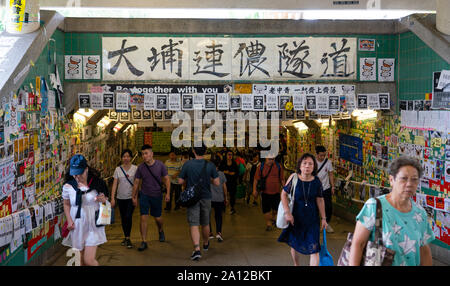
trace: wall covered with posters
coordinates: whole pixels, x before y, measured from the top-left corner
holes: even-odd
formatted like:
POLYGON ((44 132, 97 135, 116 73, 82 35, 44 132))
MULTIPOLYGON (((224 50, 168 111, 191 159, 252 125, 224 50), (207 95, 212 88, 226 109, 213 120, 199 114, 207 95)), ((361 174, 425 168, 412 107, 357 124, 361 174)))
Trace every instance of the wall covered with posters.
MULTIPOLYGON (((56 70, 64 72, 63 62, 64 54, 64 33, 58 30, 51 36, 55 41, 50 41, 36 62, 32 63, 32 67, 21 88, 14 94, 3 96, 1 101, 0 182, 0 265, 23 265, 31 262, 60 240, 61 235, 60 228, 64 220, 61 193, 65 164, 68 158, 69 150, 69 121, 60 111, 62 96, 62 83, 56 75, 56 70)), ((63 80, 64 74, 59 74, 59 78, 63 80)))

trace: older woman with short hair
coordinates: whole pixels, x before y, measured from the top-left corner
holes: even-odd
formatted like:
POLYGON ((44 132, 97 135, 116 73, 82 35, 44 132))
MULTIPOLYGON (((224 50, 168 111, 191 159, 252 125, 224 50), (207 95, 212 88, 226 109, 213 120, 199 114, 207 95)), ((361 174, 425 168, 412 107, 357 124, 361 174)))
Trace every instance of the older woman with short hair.
MULTIPOLYGON (((416 204, 412 199, 415 194, 423 172, 422 166, 417 159, 410 157, 400 157, 393 161, 389 168, 389 178, 392 190, 389 194, 378 197, 382 208, 382 239, 384 246, 395 251, 393 266, 423 266, 432 265, 432 260, 431 251, 429 245, 435 238, 428 220, 427 215, 424 209, 416 204)), ((374 230, 376 211, 376 200, 372 198, 367 201, 359 214, 356 218, 357 222, 354 233, 350 255, 349 264, 355 266, 359 266, 361 262, 363 251, 369 239, 373 242, 374 236, 374 230)))

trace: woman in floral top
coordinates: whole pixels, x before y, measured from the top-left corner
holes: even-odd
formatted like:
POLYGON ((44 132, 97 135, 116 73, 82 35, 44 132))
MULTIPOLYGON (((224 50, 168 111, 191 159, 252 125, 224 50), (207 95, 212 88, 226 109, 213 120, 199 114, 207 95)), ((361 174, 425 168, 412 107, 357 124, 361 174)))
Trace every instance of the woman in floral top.
MULTIPOLYGON (((384 246, 395 251, 393 266, 432 266, 432 261, 431 250, 429 245, 435 238, 427 218, 427 214, 423 208, 415 203, 412 198, 417 189, 423 170, 421 165, 417 159, 410 157, 400 157, 393 162, 389 169, 389 177, 392 188, 392 193, 378 197, 381 203, 382 209, 382 236, 384 246)), ((356 218, 357 222, 351 249, 349 263, 355 266, 360 265, 364 249, 369 239, 373 242, 374 236, 374 230, 376 211, 376 200, 372 198, 367 201, 359 214, 356 218)))

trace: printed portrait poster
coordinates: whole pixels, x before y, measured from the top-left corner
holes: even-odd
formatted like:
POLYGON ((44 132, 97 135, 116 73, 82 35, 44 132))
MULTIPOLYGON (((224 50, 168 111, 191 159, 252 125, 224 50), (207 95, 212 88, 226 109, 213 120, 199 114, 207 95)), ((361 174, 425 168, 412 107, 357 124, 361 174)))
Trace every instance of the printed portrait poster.
POLYGON ((408 100, 407 103, 407 110, 410 111, 414 110, 414 101, 410 100, 408 100))
POLYGON ((205 94, 205 110, 215 110, 216 108, 216 95, 214 94, 205 94))
POLYGON ((254 94, 253 97, 254 105, 253 103, 254 111, 264 111, 264 95, 262 94, 254 94))
POLYGON ((193 108, 196 110, 201 110, 205 109, 205 94, 203 93, 197 93, 193 95, 193 108))
POLYGON ((340 100, 339 102, 340 97, 336 95, 337 96, 331 95, 328 98, 329 103, 328 105, 328 109, 334 111, 339 111, 340 107, 340 100))
POLYGON ((103 108, 106 109, 114 109, 114 93, 103 93, 103 108))
POLYGON ((301 94, 294 94, 293 97, 293 109, 298 110, 305 110, 305 102, 306 100, 305 95, 301 94))
POLYGON ((249 111, 253 110, 253 95, 251 94, 241 94, 242 108, 242 110, 246 110, 249 111))
POLYGON ((266 110, 269 111, 278 111, 279 109, 278 95, 276 94, 267 94, 266 97, 266 110))
POLYGON ((230 97, 230 109, 233 110, 241 109, 241 97, 239 95, 235 95, 230 97))
POLYGON ((92 107, 91 106, 90 101, 90 94, 88 93, 80 93, 78 94, 79 102, 79 109, 88 108, 92 107))
POLYGON ((182 109, 185 110, 193 110, 193 95, 191 94, 183 94, 182 97, 182 109))
POLYGON ((117 93, 116 94, 116 110, 127 111, 129 110, 129 93, 123 92, 119 92, 117 93))
POLYGON ((279 110, 285 110, 286 106, 286 105, 290 100, 290 96, 286 95, 280 95, 279 98, 279 110))
POLYGON ((83 75, 82 73, 83 71, 82 55, 66 55, 65 58, 65 79, 82 79, 83 75))
POLYGON ((309 110, 316 110, 317 108, 317 106, 316 101, 317 103, 316 95, 307 95, 306 98, 306 109, 309 110))
POLYGON ((402 110, 407 110, 407 101, 403 100, 401 100, 399 105, 399 109, 402 110))
POLYGON ((388 93, 380 93, 378 94, 379 98, 379 103, 380 109, 390 109, 390 94, 388 93))
POLYGON ((168 95, 166 94, 157 94, 157 104, 156 109, 159 111, 167 110, 168 108, 168 95))
POLYGON ((376 110, 380 109, 379 103, 380 103, 378 94, 367 94, 367 105, 368 109, 376 110))
POLYGON ((395 58, 380 58, 382 59, 378 59, 378 81, 381 82, 393 82, 395 79, 395 58))
POLYGON ((143 110, 142 114, 143 116, 143 120, 151 120, 152 118, 152 111, 148 110, 143 110))
POLYGON ((367 100, 367 95, 365 94, 359 94, 358 93, 357 98, 358 109, 367 109, 368 105, 367 100))
POLYGON ((329 103, 328 99, 328 95, 318 94, 317 96, 316 94, 317 102, 317 110, 328 110, 328 103, 329 103))
POLYGON ((376 81, 377 76, 376 65, 376 58, 360 58, 360 81, 376 81))
POLYGON ((92 93, 90 94, 91 104, 91 108, 95 110, 99 110, 103 109, 103 94, 101 93, 92 93))
POLYGON ((181 109, 181 95, 179 94, 169 94, 169 110, 180 111, 181 109))
POLYGON ((144 110, 155 110, 156 108, 156 94, 151 94, 147 93, 145 94, 144 95, 144 110))

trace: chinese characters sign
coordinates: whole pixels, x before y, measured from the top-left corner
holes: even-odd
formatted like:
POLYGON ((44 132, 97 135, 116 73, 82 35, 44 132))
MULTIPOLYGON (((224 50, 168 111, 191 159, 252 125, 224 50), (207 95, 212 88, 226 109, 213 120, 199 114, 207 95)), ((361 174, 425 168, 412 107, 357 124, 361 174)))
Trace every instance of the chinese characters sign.
POLYGON ((340 80, 344 79, 355 80, 357 73, 357 49, 356 38, 287 37, 281 38, 248 38, 214 37, 209 38, 197 37, 188 38, 177 37, 102 37, 103 51, 103 80, 256 80, 340 80))

